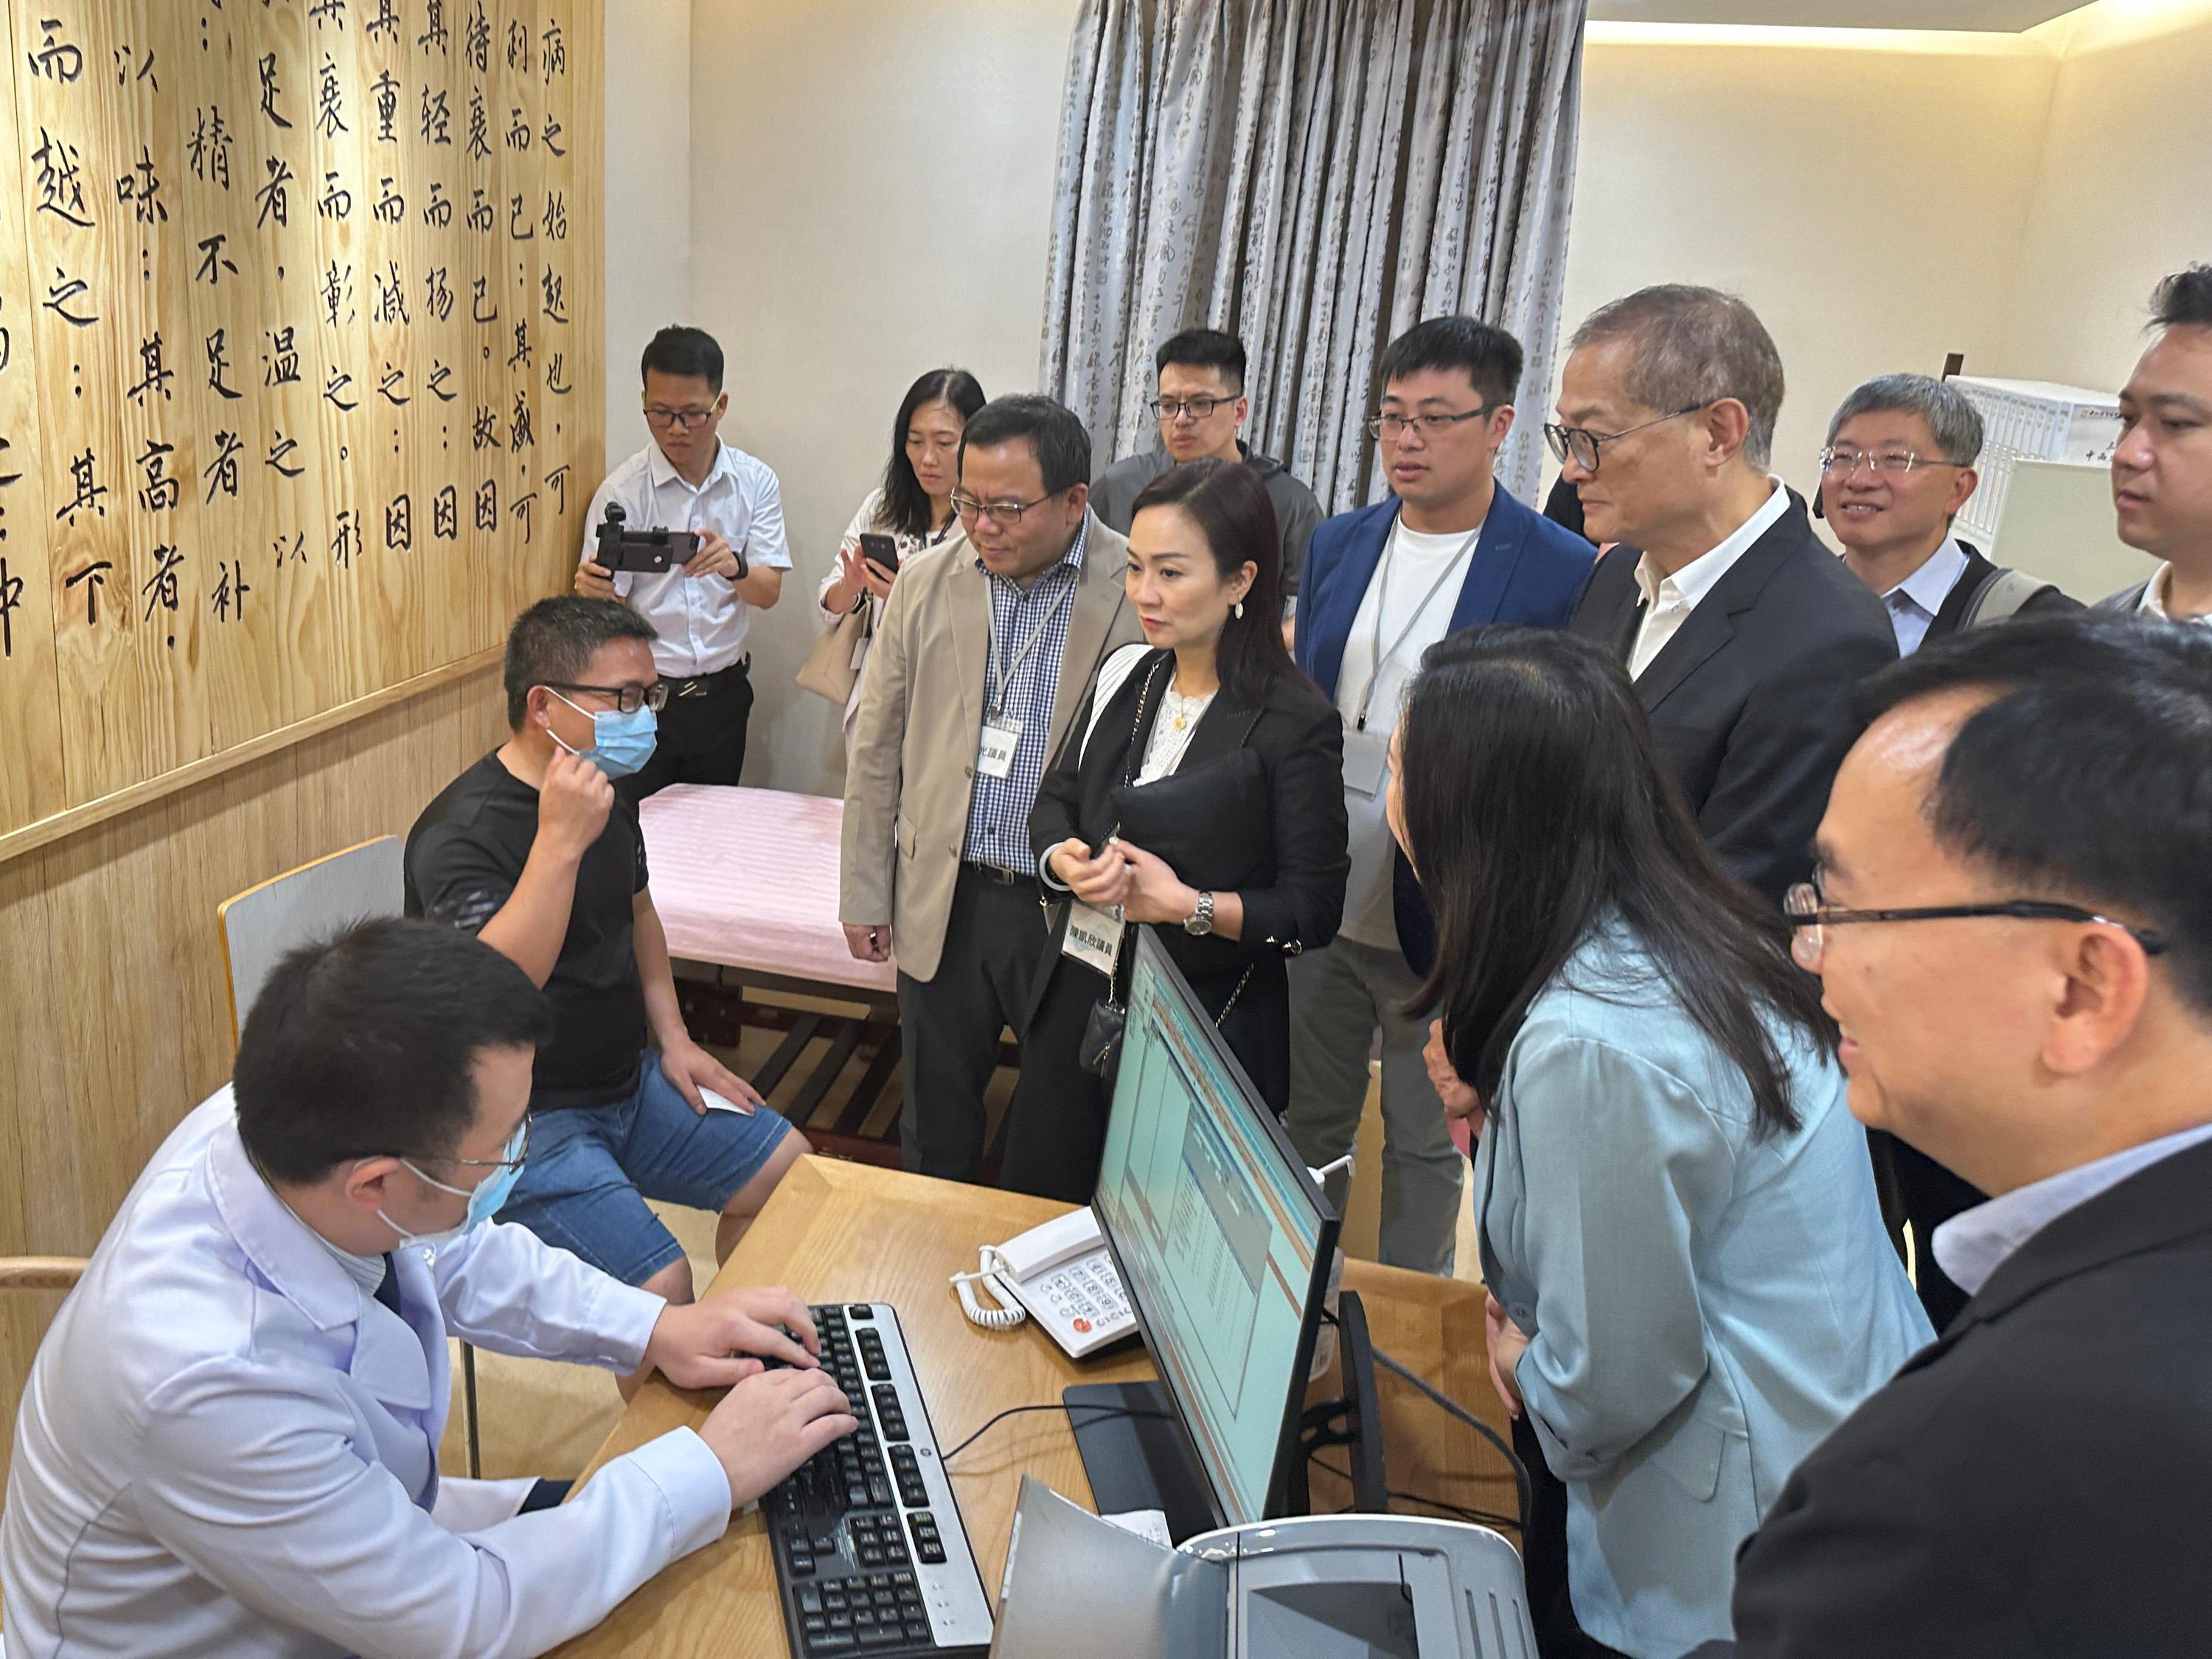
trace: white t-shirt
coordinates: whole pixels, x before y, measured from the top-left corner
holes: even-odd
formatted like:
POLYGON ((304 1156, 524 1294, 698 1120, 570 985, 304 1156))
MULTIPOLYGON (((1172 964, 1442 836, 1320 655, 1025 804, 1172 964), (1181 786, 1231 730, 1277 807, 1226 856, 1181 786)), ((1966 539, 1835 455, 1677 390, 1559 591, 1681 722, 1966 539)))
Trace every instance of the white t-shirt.
MULTIPOLYGON (((1399 718, 1404 693, 1426 648, 1446 635, 1480 532, 1431 534, 1410 531, 1401 520, 1396 525, 1352 623, 1337 681, 1336 701, 1350 733, 1365 702, 1366 732, 1387 741, 1399 718), (1378 609, 1382 661, 1378 672, 1376 664, 1378 609)), ((1386 819, 1388 778, 1371 797, 1346 786, 1351 867, 1340 933, 1358 943, 1388 950, 1398 948, 1392 901, 1394 842, 1386 819)))

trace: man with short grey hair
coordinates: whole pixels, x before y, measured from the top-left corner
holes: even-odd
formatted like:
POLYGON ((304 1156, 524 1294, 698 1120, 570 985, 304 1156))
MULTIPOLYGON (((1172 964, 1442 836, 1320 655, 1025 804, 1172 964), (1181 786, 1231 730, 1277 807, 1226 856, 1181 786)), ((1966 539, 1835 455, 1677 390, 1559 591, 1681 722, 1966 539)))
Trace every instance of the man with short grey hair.
POLYGON ((1549 441, 1583 506, 1587 534, 1600 544, 1618 543, 1596 565, 1569 626, 1619 652, 1650 720, 1658 757, 1680 785, 1720 864, 1773 903, 1809 873, 1809 841, 1848 738, 1844 694, 1898 653, 1886 611, 1813 533, 1803 502, 1768 471, 1785 376, 1771 337, 1747 303, 1711 289, 1671 285, 1644 289, 1595 312, 1573 336, 1549 441))
POLYGON ((1821 460, 1820 500, 1850 568, 1885 604, 1901 655, 1910 655, 1925 641, 2020 614, 2075 610, 2080 605, 2051 583, 1997 566, 1952 533, 1953 522, 1975 492, 1984 428, 1980 415, 1958 387, 1925 375, 1893 373, 1866 382, 1850 393, 1833 416, 1821 460))
MULTIPOLYGON (((1974 494, 1984 429, 1981 416, 1958 387, 1919 374, 1893 374, 1865 382, 1847 396, 1832 420, 1820 483, 1826 518, 1844 547, 1844 562, 1885 605, 1902 656, 1910 656, 1923 644, 2017 615, 2076 611, 2081 606, 2052 584, 1997 566, 1952 533, 1953 520, 1974 494)), ((1893 1229, 1910 1221, 1918 1246, 1916 1289, 1937 1331, 1946 1328, 1968 1298, 1934 1259, 1927 1243, 1942 1224, 1985 1200, 1986 1194, 1917 1149, 1877 1129, 1869 1133, 1877 1166, 1887 1170, 1885 1209, 1893 1229)))

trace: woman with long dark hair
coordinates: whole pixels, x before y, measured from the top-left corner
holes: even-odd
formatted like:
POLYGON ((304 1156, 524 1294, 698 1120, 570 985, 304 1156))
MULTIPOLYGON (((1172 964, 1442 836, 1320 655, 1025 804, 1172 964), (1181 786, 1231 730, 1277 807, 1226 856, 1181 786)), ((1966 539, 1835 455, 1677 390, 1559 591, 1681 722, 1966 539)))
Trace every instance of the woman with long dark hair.
POLYGON ((1784 921, 1721 871, 1653 754, 1647 721, 1621 669, 1594 643, 1559 631, 1473 629, 1431 647, 1397 728, 1390 817, 1437 918, 1436 961, 1414 1010, 1436 1014, 1448 1094, 1481 1114, 1474 1182, 1492 1377, 1540 1493, 1523 1549, 1544 1652, 1673 1656, 1728 1632, 1733 1555, 1797 1461, 1933 1334, 1884 1233, 1863 1131, 1851 1115, 1817 987, 1790 963, 1784 921))
MULTIPOLYGON (((881 483, 864 499, 842 538, 836 564, 819 586, 817 599, 824 628, 832 628, 854 611, 887 601, 896 571, 865 557, 860 538, 865 534, 889 535, 901 561, 946 538, 957 525, 950 498, 957 483, 960 443, 967 420, 985 404, 985 395, 976 378, 963 368, 946 367, 927 371, 912 384, 902 398, 893 423, 890 451, 881 483)), ((865 616, 853 663, 856 672, 844 713, 848 735, 857 708, 868 638, 865 616)))
POLYGON ((1279 1116, 1289 1095, 1287 957, 1328 943, 1340 915, 1349 860, 1341 781, 1341 723, 1332 705, 1293 665, 1282 638, 1281 542, 1264 482, 1250 466, 1207 459, 1171 469, 1142 489, 1133 506, 1125 585, 1146 638, 1106 658, 1040 788, 1030 829, 1048 897, 1058 902, 1039 999, 1025 1035, 1001 1171, 1011 1188, 1085 1202, 1095 1187, 1103 1142, 1108 1088, 1081 1052, 1091 1010, 1110 993, 1105 962, 1081 938, 1112 937, 1125 982, 1136 926, 1152 926, 1266 1101, 1279 1116))

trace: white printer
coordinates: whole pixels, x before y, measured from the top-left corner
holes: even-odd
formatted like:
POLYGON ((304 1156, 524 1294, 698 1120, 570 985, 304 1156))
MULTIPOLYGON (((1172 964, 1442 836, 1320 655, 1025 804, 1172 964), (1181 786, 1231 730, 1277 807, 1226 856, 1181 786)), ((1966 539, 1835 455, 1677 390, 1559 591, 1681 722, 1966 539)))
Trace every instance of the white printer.
POLYGON ((1520 1559, 1504 1536, 1478 1525, 1415 1517, 1359 1513, 1276 1520, 1201 1534, 1173 1550, 1102 1521, 1032 1480, 1024 1481, 1007 1563, 992 1659, 1121 1659, 1138 1654, 1188 1659, 1535 1659, 1520 1559))

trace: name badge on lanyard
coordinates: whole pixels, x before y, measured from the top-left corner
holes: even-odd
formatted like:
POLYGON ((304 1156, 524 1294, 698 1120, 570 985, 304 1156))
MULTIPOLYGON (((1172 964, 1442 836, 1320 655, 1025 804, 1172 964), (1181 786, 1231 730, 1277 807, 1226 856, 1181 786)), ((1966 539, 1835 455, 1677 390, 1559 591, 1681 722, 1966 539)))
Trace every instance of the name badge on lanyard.
POLYGON ((1071 904, 1061 954, 1113 980, 1115 970, 1125 926, 1118 914, 1100 909, 1076 899, 1071 904))
POLYGON ((981 728, 977 764, 979 775, 995 779, 1006 779, 1010 774, 1023 728, 1021 722, 1002 715, 986 718, 981 728))
POLYGON ((1370 712, 1384 670, 1411 636, 1433 602, 1476 547, 1482 530, 1480 525, 1472 531, 1402 624, 1396 637, 1385 650, 1382 639, 1383 618, 1389 605, 1389 589, 1394 561, 1387 550, 1377 574, 1373 641, 1368 680, 1354 714, 1346 716, 1343 745, 1344 774, 1346 788, 1370 799, 1381 793, 1388 769, 1389 732, 1370 729, 1370 712))
POLYGON ((1347 723, 1343 739, 1343 763, 1346 787, 1364 797, 1373 798, 1381 793, 1387 771, 1389 741, 1387 732, 1359 729, 1347 723))

